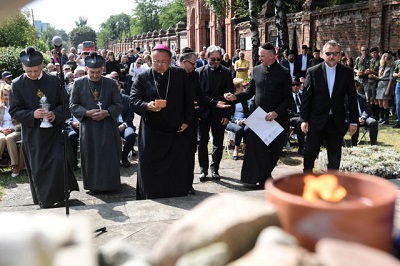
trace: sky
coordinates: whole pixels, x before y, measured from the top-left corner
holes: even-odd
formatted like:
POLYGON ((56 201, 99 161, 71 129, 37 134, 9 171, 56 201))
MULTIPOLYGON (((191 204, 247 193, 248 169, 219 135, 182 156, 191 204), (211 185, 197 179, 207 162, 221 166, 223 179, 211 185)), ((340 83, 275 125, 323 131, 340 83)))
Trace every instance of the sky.
POLYGON ((87 25, 97 32, 100 30, 100 24, 107 21, 110 16, 124 13, 128 15, 132 15, 132 10, 135 4, 135 0, 115 0, 109 1, 87 0, 68 0, 64 1, 44 0, 36 0, 22 8, 33 10, 34 19, 39 20, 43 23, 50 23, 51 26, 59 30, 63 29, 68 33, 74 28, 76 27, 75 21, 78 21, 79 16, 87 18, 87 25))

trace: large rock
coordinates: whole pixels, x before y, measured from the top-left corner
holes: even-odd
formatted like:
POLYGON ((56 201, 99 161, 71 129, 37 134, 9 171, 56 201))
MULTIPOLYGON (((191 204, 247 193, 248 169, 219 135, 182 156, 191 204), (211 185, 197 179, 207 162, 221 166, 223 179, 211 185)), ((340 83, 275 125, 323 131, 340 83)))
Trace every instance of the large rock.
POLYGON ((314 266, 320 265, 315 257, 313 253, 311 253, 297 245, 297 240, 291 235, 285 232, 280 228, 274 226, 270 226, 263 230, 259 236, 255 248, 237 260, 227 265, 228 266, 238 266, 261 265, 265 265, 265 262, 268 262, 268 266, 294 266, 301 265, 314 266))
MULTIPOLYGON (((380 265, 389 266, 400 266, 400 262, 396 258, 389 254, 377 249, 372 248, 368 246, 353 242, 334 239, 325 238, 317 242, 316 247, 316 252, 319 259, 322 265, 327 266, 341 266, 345 265, 358 266, 376 266, 380 265)), ((372 227, 371 230, 375 230, 372 227)))
POLYGON ((229 261, 235 260, 243 255, 254 247, 258 234, 266 227, 272 225, 279 225, 279 221, 274 208, 272 204, 266 202, 254 200, 250 200, 241 196, 227 194, 213 196, 207 199, 193 209, 192 212, 174 224, 172 226, 155 245, 151 255, 154 264, 162 266, 173 266, 182 255, 188 252, 219 242, 226 243, 228 249, 229 261))

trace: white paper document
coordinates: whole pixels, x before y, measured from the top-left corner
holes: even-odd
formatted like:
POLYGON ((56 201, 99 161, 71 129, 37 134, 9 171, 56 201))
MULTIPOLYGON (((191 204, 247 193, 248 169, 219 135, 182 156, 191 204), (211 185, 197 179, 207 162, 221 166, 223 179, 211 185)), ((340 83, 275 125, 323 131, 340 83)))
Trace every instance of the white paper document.
POLYGON ((279 123, 274 120, 270 121, 265 121, 266 113, 261 107, 259 107, 246 119, 245 124, 253 130, 267 146, 281 133, 284 129, 279 123))

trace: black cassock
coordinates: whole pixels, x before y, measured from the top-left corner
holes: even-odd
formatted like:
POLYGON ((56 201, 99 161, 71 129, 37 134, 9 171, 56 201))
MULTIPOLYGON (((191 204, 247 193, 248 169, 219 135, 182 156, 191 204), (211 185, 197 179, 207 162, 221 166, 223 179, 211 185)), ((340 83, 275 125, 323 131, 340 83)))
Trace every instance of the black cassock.
MULTIPOLYGON (((60 88, 58 78, 43 72, 42 77, 37 80, 31 80, 24 74, 13 80, 10 98, 10 113, 12 117, 20 122, 22 127, 22 147, 33 199, 34 203, 38 204, 42 207, 50 207, 55 203, 64 199, 64 183, 63 174, 64 160, 62 126, 64 122, 62 107, 62 97, 67 97, 64 89, 60 88), (40 99, 41 95, 45 95, 50 106, 49 110, 55 114, 55 120, 50 128, 40 128, 41 120, 34 118, 34 111, 40 107, 40 99)), ((69 142, 66 142, 67 156, 67 175, 69 187, 68 191, 79 190, 77 182, 74 176, 72 168, 73 164, 73 152, 69 142)), ((67 104, 68 98, 64 103, 67 104)))
POLYGON ((154 72, 152 68, 140 74, 132 86, 130 101, 130 105, 137 114, 141 116, 138 138, 139 160, 137 177, 138 177, 136 198, 140 199, 161 198, 188 195, 188 184, 189 176, 193 174, 193 163, 190 159, 193 155, 191 142, 194 141, 188 129, 182 132, 177 132, 183 123, 193 126, 194 106, 194 98, 195 92, 190 89, 186 72, 182 69, 172 67, 162 75, 160 73, 154 72), (145 109, 149 102, 159 98, 167 100, 167 106, 158 112, 149 111, 145 109))
POLYGON ((113 79, 102 77, 99 82, 91 82, 87 75, 76 80, 73 85, 71 90, 70 111, 80 122, 80 146, 82 173, 84 188, 88 190, 105 191, 113 191, 121 188, 120 170, 121 138, 118 129, 117 119, 121 112, 123 107, 120 94, 113 79), (101 104, 101 108, 108 111, 110 115, 99 121, 95 121, 90 118, 85 116, 86 111, 93 109, 99 109, 99 101, 101 104), (98 101, 96 101, 91 89, 98 91, 98 101))
POLYGON ((287 110, 293 100, 291 86, 292 81, 288 70, 275 62, 269 68, 262 65, 254 67, 249 87, 247 91, 237 95, 237 102, 249 99, 254 96, 255 107, 261 107, 266 113, 275 111, 278 115, 275 121, 279 123, 285 130, 273 141, 267 146, 250 128, 248 131, 247 146, 241 173, 241 181, 245 183, 254 184, 259 182, 262 187, 265 181, 271 177, 271 173, 279 159, 289 126, 289 120, 287 110))

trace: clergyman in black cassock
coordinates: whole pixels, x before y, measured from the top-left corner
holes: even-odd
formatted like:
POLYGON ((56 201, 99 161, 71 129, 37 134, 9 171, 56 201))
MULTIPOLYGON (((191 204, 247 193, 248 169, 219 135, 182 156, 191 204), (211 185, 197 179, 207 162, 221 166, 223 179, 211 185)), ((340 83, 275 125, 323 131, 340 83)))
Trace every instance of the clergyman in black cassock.
POLYGON ((271 43, 266 43, 259 48, 259 52, 261 64, 253 68, 252 77, 248 90, 235 96, 229 93, 226 97, 227 100, 235 100, 238 102, 249 99, 254 96, 255 108, 260 107, 267 113, 265 120, 270 121, 275 120, 285 129, 267 146, 250 128, 247 132, 247 146, 241 173, 241 181, 245 183, 252 184, 259 183, 260 188, 264 188, 265 181, 269 178, 279 159, 285 141, 289 126, 289 119, 287 114, 287 110, 293 100, 291 87, 292 79, 288 70, 275 61, 275 48, 271 43))
POLYGON ((80 131, 80 143, 81 165, 84 188, 89 191, 88 194, 95 194, 104 191, 114 191, 120 189, 121 184, 120 173, 121 139, 118 129, 118 118, 123 108, 119 91, 114 81, 110 78, 102 77, 104 59, 95 53, 91 53, 85 60, 87 76, 76 79, 72 87, 70 102, 70 112, 81 122, 80 131))
POLYGON ((66 162, 64 160, 62 127, 64 122, 62 107, 63 97, 67 98, 65 91, 60 88, 60 83, 58 78, 43 71, 43 55, 31 47, 29 47, 19 55, 26 73, 13 80, 10 98, 10 115, 22 124, 22 148, 30 185, 33 201, 42 208, 48 208, 62 206, 65 197, 63 169, 64 163, 67 163, 66 179, 68 177, 68 191, 78 191, 79 187, 73 173, 73 152, 69 142, 65 143, 67 151, 67 155, 66 162), (40 128, 42 118, 47 118, 52 126, 47 128, 40 128), (49 112, 42 108, 40 100, 46 97, 46 103, 50 104, 49 112))
POLYGON ((192 168, 192 162, 193 152, 190 143, 193 139, 187 127, 192 124, 194 113, 194 92, 190 90, 186 73, 183 69, 170 67, 171 59, 171 52, 167 46, 160 44, 154 47, 152 52, 153 60, 153 67, 138 75, 137 80, 133 83, 130 98, 130 105, 137 114, 141 116, 138 135, 138 152, 139 156, 138 163, 136 196, 137 200, 182 196, 188 196, 188 188, 189 172, 192 168), (162 107, 156 103, 156 99, 166 100, 166 107, 162 107))

